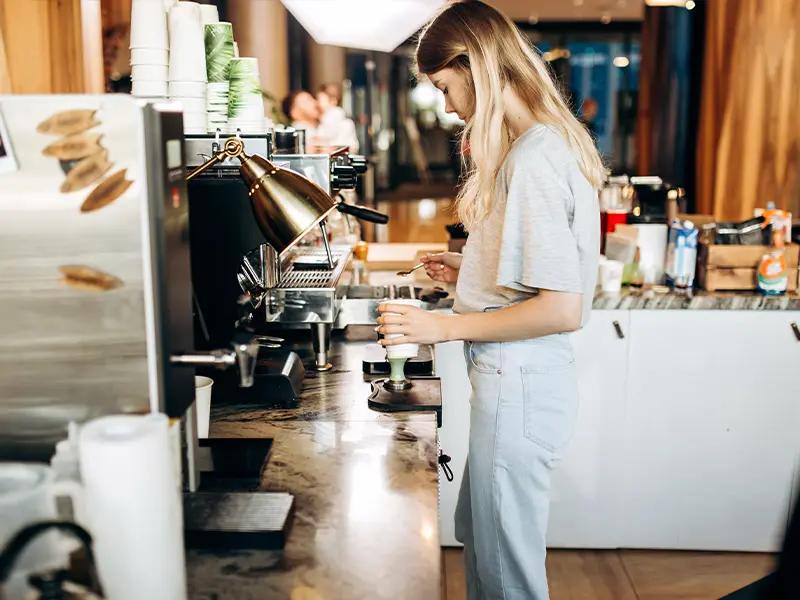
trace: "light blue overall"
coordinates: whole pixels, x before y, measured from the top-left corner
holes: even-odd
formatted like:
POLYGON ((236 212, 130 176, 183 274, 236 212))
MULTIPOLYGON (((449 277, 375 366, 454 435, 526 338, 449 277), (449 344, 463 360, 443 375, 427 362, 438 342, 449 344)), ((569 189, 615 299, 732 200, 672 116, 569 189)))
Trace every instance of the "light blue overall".
POLYGON ((464 544, 468 600, 543 600, 549 597, 545 570, 546 540, 551 470, 572 434, 578 406, 575 365, 568 335, 555 335, 532 340, 496 343, 465 343, 465 354, 472 388, 469 451, 455 516, 455 537, 464 544))

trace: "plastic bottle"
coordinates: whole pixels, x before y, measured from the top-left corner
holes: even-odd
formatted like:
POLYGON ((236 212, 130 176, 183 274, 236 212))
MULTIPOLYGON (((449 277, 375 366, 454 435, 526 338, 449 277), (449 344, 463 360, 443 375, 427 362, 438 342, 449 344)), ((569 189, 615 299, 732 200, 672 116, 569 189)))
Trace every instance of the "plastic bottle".
POLYGON ((763 255, 759 263, 757 271, 757 285, 759 290, 766 295, 780 295, 786 292, 788 285, 788 272, 786 260, 784 253, 784 235, 782 230, 773 231, 772 238, 773 249, 769 252, 763 255))

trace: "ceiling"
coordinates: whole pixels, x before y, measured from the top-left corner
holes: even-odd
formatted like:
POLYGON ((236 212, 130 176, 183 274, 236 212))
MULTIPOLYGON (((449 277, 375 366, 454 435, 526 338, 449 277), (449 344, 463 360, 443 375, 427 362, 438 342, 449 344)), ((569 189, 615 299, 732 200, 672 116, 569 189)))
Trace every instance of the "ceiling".
POLYGON ((513 20, 518 22, 567 21, 599 21, 606 15, 612 20, 641 20, 643 15, 644 0, 485 0, 490 4, 502 11, 513 20))

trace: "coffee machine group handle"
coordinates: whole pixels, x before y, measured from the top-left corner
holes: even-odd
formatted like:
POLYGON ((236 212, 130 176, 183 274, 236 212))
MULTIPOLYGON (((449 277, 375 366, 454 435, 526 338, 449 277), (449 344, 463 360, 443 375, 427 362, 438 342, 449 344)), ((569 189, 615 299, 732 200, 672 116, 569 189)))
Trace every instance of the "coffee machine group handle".
POLYGON ((239 339, 234 340, 232 349, 219 349, 207 351, 197 351, 188 353, 174 354, 169 358, 172 364, 191 366, 212 366, 223 370, 232 366, 238 366, 240 381, 240 387, 252 387, 254 380, 254 376, 258 352, 260 345, 258 341, 251 337, 245 336, 238 336, 239 339))
POLYGON ((389 220, 389 216, 383 213, 377 211, 370 208, 348 204, 340 201, 336 206, 339 212, 351 215, 362 220, 378 224, 386 224, 389 220))

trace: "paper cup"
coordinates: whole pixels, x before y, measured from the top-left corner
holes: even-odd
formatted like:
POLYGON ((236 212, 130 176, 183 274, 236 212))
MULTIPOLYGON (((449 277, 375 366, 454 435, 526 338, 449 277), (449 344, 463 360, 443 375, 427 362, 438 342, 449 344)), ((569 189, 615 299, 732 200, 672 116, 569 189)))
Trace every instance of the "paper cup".
POLYGON ((166 97, 168 90, 166 82, 158 81, 142 81, 134 80, 132 83, 132 88, 131 92, 133 96, 152 97, 166 97))
POLYGON ((168 67, 165 65, 132 64, 131 77, 133 81, 157 81, 166 83, 168 78, 168 67))
MULTIPOLYGON (((399 344, 401 345, 385 346, 387 358, 413 358, 417 356, 419 351, 419 344, 399 344)), ((416 299, 397 299, 383 301, 380 306, 391 304, 409 305, 421 308, 422 304, 420 300, 416 299)), ((402 337, 402 334, 388 334, 383 336, 385 339, 392 339, 402 337)), ((383 315, 390 315, 398 313, 380 313, 383 315)))
POLYGON ((158 65, 167 66, 169 63, 169 52, 167 49, 149 48, 137 48, 135 47, 130 49, 131 56, 130 61, 130 65, 158 65))
POLYGON ((213 379, 202 376, 195 376, 195 409, 197 421, 198 438, 207 438, 209 433, 210 413, 213 379))
POLYGON ((624 265, 621 261, 611 260, 604 260, 599 266, 599 273, 602 292, 612 294, 619 293, 621 290, 624 265))
POLYGON ((164 50, 169 49, 166 15, 163 2, 156 0, 133 0, 131 6, 130 48, 148 48, 164 50))
POLYGON ((183 108, 184 113, 191 113, 202 114, 205 119, 206 114, 206 104, 204 99, 200 98, 192 98, 174 97, 173 95, 172 100, 181 104, 183 108))
POLYGON ((202 82, 169 81, 169 93, 171 97, 176 97, 185 98, 189 97, 194 98, 206 98, 206 84, 202 82))
POLYGON ((218 22, 205 25, 204 30, 205 53, 208 82, 228 82, 231 61, 234 57, 233 46, 233 32, 231 23, 225 22, 218 22))
POLYGON ((206 82, 206 77, 204 32, 200 19, 199 5, 193 2, 179 2, 169 11, 169 38, 170 44, 169 79, 173 81, 206 82))
POLYGON ((217 7, 215 5, 203 4, 200 7, 200 11, 201 21, 204 25, 219 22, 219 16, 217 7))

